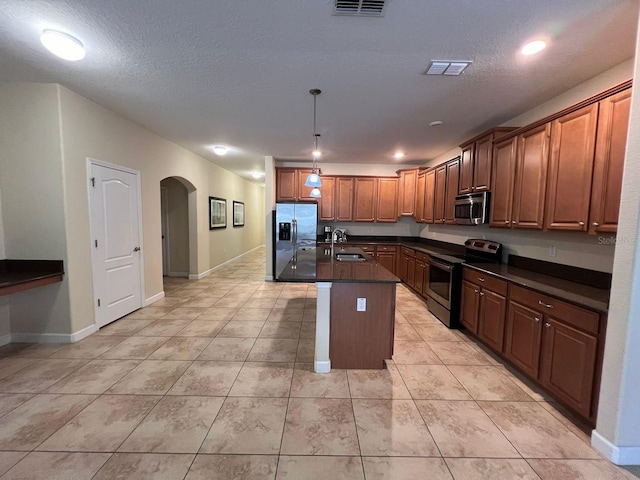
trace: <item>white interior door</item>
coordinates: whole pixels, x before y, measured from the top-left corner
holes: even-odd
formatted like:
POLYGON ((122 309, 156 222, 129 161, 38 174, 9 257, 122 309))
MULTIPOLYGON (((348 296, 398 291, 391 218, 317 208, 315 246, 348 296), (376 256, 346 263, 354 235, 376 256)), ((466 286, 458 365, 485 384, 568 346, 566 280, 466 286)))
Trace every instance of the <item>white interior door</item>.
POLYGON ((98 328, 126 315, 142 306, 141 257, 140 243, 141 238, 139 184, 139 172, 127 171, 90 162, 90 197, 93 261, 93 268, 96 322, 98 328))

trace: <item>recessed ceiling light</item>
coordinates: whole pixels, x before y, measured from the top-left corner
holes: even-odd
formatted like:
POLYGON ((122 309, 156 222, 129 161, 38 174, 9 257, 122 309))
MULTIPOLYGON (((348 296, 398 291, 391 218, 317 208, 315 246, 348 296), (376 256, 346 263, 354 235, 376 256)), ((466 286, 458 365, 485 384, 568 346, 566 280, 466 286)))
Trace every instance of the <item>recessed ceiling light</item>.
POLYGON ((542 40, 536 40, 526 44, 522 47, 521 52, 524 55, 532 55, 538 53, 543 50, 544 50, 546 46, 546 42, 542 40))
POLYGON ((75 61, 80 60, 85 57, 85 50, 81 41, 70 35, 60 32, 52 30, 44 30, 40 38, 42 44, 52 53, 59 57, 69 61, 75 61))
POLYGON ((223 146, 216 145, 214 146, 213 147, 213 151, 216 155, 223 156, 227 154, 228 152, 228 148, 223 146))
POLYGON ((432 127, 437 127, 443 125, 443 121, 437 120, 438 121, 433 121, 429 123, 429 126, 432 127))
POLYGON ((253 178, 257 179, 261 178, 264 174, 264 173, 255 171, 257 172, 253 172, 252 175, 253 178))
POLYGON ((402 158, 406 155, 402 152, 397 152, 394 154, 394 158, 397 160, 403 159, 402 158))

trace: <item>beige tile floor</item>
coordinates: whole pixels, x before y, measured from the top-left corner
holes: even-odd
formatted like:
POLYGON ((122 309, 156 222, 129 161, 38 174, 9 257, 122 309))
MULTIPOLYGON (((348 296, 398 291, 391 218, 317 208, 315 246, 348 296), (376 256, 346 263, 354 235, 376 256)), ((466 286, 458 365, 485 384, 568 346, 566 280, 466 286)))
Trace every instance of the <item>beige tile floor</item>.
POLYGON ((83 341, 70 345, 13 344, 0 348, 0 479, 225 479, 368 479, 450 479, 463 480, 486 479, 630 479, 640 477, 640 469, 619 469, 600 457, 589 445, 589 436, 569 420, 571 416, 461 333, 447 329, 426 310, 424 303, 404 287, 398 287, 395 354, 385 370, 334 370, 328 375, 313 374, 316 293, 314 284, 264 283, 264 249, 247 255, 199 281, 170 278, 165 281, 166 298, 117 321, 83 341))

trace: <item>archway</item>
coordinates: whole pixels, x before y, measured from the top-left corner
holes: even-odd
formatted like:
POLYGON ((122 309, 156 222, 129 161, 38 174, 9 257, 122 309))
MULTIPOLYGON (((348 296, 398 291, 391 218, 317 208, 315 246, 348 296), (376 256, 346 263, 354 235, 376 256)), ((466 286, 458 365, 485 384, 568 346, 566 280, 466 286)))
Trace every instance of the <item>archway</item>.
POLYGON ((166 178, 160 181, 161 204, 162 248, 162 268, 163 276, 182 277, 188 278, 192 275, 197 273, 197 258, 196 205, 196 188, 192 183, 181 177, 174 176, 166 178))

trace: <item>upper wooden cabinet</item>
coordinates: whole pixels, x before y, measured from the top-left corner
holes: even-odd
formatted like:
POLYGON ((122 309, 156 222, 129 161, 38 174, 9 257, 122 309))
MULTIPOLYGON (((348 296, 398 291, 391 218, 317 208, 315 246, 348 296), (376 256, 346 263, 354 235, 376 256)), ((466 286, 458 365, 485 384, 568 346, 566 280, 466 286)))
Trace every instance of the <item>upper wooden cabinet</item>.
POLYGON ((545 228, 550 229, 587 231, 593 171, 596 130, 598 115, 598 104, 596 103, 554 120, 551 125, 551 152, 549 164, 547 193, 546 197, 545 228))
POLYGON ((396 177, 355 177, 354 215, 353 220, 357 222, 397 222, 397 206, 398 184, 399 179, 396 177))
POLYGON ((374 222, 376 217, 377 191, 378 184, 376 177, 356 177, 355 182, 354 221, 367 222, 374 222))
POLYGON ((403 170, 398 171, 399 177, 398 212, 398 216, 416 216, 416 201, 417 185, 418 169, 403 170))
POLYGON ((447 170, 446 163, 435 168, 434 189, 434 218, 433 223, 445 223, 445 217, 447 177, 447 170))
POLYGON ((309 196, 312 188, 303 186, 308 176, 312 171, 311 169, 285 168, 276 168, 276 201, 295 201, 304 200, 315 201, 316 199, 309 196))
POLYGON ((589 224, 589 233, 613 233, 617 231, 623 171, 630 110, 631 90, 630 88, 600 101, 597 135, 596 139, 595 156, 589 224))
POLYGON ((548 164, 550 125, 548 123, 532 129, 518 136, 518 144, 516 158, 516 173, 512 217, 512 226, 518 228, 543 229, 544 207, 548 164))
POLYGON ((354 189, 354 177, 336 177, 336 192, 335 221, 353 221, 353 211, 354 189))
POLYGON ((421 223, 425 223, 425 197, 426 175, 426 171, 418 172, 416 183, 416 193, 415 210, 415 214, 416 222, 421 223))
POLYGON ((512 127, 497 127, 486 132, 468 141, 461 145, 462 151, 460 162, 460 169, 459 194, 465 194, 489 190, 491 184, 493 151, 493 144, 495 140, 509 132, 515 129, 512 127))
POLYGON ((336 203, 335 188, 336 182, 336 178, 331 176, 321 176, 322 187, 321 188, 321 197, 318 202, 319 208, 319 220, 328 220, 330 221, 335 219, 336 203))
MULTIPOLYGON (((375 215, 375 220, 378 222, 385 222, 389 223, 393 222, 397 222, 398 214, 397 204, 399 184, 399 178, 387 178, 381 177, 376 179, 378 183, 377 192, 377 205, 375 215)), ((414 184, 414 197, 415 195, 415 182, 414 184)))
POLYGON ((455 198, 458 194, 460 165, 460 157, 458 157, 446 163, 446 182, 445 205, 445 212, 444 223, 449 224, 455 224, 454 218, 455 208, 455 198))
POLYGON ((434 219, 435 207, 434 203, 435 201, 436 179, 436 169, 432 169, 427 171, 425 177, 425 196, 424 219, 424 223, 434 223, 434 219))
POLYGON ((513 137, 503 141, 495 142, 493 149, 492 176, 491 185, 490 227, 509 228, 511 225, 514 183, 515 179, 516 163, 517 137, 513 137))

